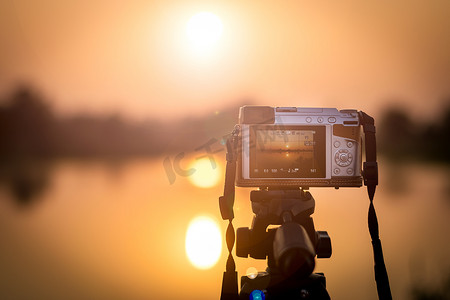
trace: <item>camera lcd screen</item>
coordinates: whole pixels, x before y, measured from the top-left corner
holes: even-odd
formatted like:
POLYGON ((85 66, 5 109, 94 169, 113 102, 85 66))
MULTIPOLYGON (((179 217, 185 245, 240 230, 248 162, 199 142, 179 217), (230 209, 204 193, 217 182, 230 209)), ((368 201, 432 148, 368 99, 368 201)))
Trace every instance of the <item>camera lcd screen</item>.
POLYGON ((288 126, 266 125, 256 125, 251 127, 250 132, 249 146, 250 158, 250 178, 326 178, 326 164, 325 145, 326 135, 325 126, 288 126))

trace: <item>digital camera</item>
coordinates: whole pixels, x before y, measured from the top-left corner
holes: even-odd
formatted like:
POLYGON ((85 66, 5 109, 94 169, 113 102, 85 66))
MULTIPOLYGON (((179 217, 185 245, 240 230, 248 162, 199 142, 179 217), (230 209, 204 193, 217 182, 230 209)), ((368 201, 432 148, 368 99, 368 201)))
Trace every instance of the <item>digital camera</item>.
POLYGON ((356 110, 338 110, 334 108, 271 107, 267 106, 242 106, 240 110, 237 128, 238 140, 237 174, 236 185, 243 187, 358 187, 362 186, 361 165, 361 151, 362 141, 360 121, 356 110))

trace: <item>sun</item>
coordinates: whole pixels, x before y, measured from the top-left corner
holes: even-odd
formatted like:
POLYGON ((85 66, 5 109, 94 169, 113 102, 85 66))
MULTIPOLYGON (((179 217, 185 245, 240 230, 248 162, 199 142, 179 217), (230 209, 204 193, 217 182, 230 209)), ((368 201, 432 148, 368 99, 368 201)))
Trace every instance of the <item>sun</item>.
POLYGON ((200 12, 191 17, 187 23, 186 30, 187 36, 193 48, 198 51, 203 52, 213 47, 220 38, 222 34, 223 30, 223 25, 221 19, 216 15, 212 13, 208 12, 200 12))
POLYGON ((209 158, 203 158, 194 160, 189 167, 195 170, 192 175, 188 177, 189 181, 194 185, 201 188, 210 188, 216 186, 221 178, 222 172, 220 166, 216 163, 214 169, 209 158))
POLYGON ((187 256, 192 265, 200 269, 206 269, 210 268, 216 264, 220 256, 222 249, 222 239, 219 227, 213 219, 205 216, 201 216, 193 219, 190 223, 187 230, 185 242, 185 247, 187 256))

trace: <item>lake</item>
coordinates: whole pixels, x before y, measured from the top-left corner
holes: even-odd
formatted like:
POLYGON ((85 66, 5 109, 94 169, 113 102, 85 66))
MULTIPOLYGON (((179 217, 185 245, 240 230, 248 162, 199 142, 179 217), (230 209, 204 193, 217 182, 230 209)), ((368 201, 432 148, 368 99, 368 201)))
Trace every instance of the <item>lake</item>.
MULTIPOLYGON (((163 162, 165 157, 128 159, 121 161, 79 160, 73 159, 55 160, 45 168, 45 187, 26 204, 19 204, 5 180, 0 187, 0 298, 5 299, 218 299, 227 255, 225 245, 217 265, 205 270, 197 269, 188 261, 185 251, 185 237, 188 223, 197 216, 206 215, 216 220, 224 234, 227 223, 220 218, 218 198, 222 193, 224 162, 220 160, 215 171, 221 173, 218 183, 209 188, 195 187, 187 177, 177 175, 174 182, 170 184, 163 162)), ((450 276, 450 242, 448 233, 450 229, 450 168, 419 163, 395 165, 380 161, 380 182, 374 201, 380 227, 380 235, 394 299, 412 299, 411 291, 415 288, 433 291, 442 287, 450 276)), ((331 258, 318 260, 315 271, 324 272, 327 279, 327 287, 332 299, 377 299, 373 270, 373 258, 367 223, 367 213, 369 202, 365 188, 331 189, 315 188, 310 190, 316 201, 316 208, 313 218, 317 230, 327 230, 332 240, 333 253, 331 258)), ((237 188, 235 207, 235 228, 251 225, 252 215, 249 198, 250 188, 237 188)), ((239 275, 244 275, 248 267, 265 268, 265 261, 236 258, 239 275)), ((191 156, 185 160, 195 159, 191 156)))

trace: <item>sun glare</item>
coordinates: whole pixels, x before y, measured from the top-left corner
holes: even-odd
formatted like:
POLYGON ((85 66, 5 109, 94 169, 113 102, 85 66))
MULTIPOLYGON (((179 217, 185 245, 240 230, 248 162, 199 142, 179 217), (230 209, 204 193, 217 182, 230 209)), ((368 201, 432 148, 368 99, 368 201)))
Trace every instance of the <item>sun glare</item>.
POLYGON ((189 167, 195 169, 194 173, 188 177, 190 182, 198 187, 205 188, 210 188, 216 185, 219 181, 221 177, 222 172, 220 167, 216 164, 215 169, 208 158, 201 158, 203 159, 194 160, 189 167))
POLYGON ((187 256, 192 265, 200 269, 208 269, 215 265, 219 259, 222 249, 222 241, 219 227, 215 221, 208 217, 201 216, 193 219, 189 224, 186 235, 185 246, 187 256))
POLYGON ((192 47, 197 51, 202 52, 209 50, 220 38, 222 34, 223 30, 223 26, 222 22, 218 16, 212 13, 208 12, 200 12, 190 18, 187 24, 186 30, 188 38, 191 43, 192 47))

